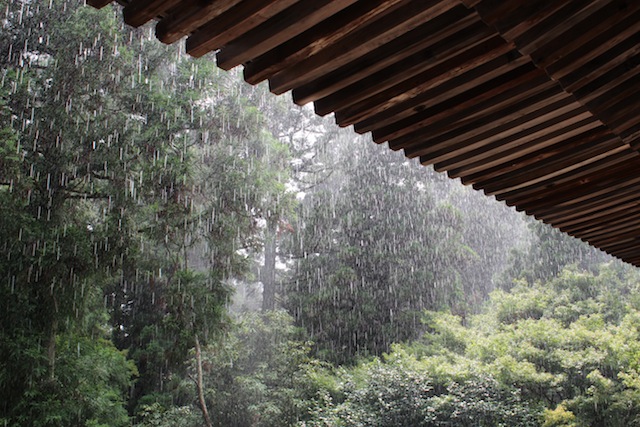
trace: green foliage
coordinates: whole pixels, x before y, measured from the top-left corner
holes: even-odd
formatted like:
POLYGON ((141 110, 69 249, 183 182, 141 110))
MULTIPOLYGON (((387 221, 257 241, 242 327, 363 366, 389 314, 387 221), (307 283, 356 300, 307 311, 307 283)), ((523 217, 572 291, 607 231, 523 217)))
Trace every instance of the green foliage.
MULTIPOLYGON (((202 349, 202 365, 204 373, 205 398, 215 426, 290 426, 309 417, 309 411, 321 391, 325 393, 337 392, 336 380, 329 367, 311 358, 309 342, 302 341, 302 331, 293 326, 291 317, 280 311, 262 313, 246 313, 229 326, 224 337, 202 349)), ((185 375, 175 379, 169 400, 162 395, 147 395, 140 400, 136 417, 138 426, 158 426, 179 425, 184 426, 201 425, 195 392, 189 378, 196 378, 196 360, 191 360, 186 367, 185 375)))
POLYGON ((305 327, 316 344, 319 356, 335 362, 353 362, 356 356, 379 355, 390 348, 390 344, 415 338, 420 330, 420 311, 426 308, 462 308, 464 304, 459 269, 472 254, 462 243, 459 231, 461 221, 459 212, 449 205, 436 205, 417 168, 391 153, 364 146, 355 157, 351 146, 343 156, 350 160, 304 202, 302 215, 304 221, 294 237, 294 255, 298 260, 295 275, 288 288, 286 304, 298 323, 305 327))
POLYGON ((166 408, 157 402, 149 405, 143 405, 138 415, 142 421, 135 425, 139 427, 196 427, 201 425, 201 415, 195 411, 193 407, 189 406, 175 406, 166 408))
POLYGON ((560 404, 554 410, 545 409, 544 414, 544 421, 541 427, 577 427, 577 424, 575 422, 575 415, 570 411, 568 411, 564 405, 560 404))
POLYGON ((0 41, 0 374, 0 424, 16 426, 201 426, 203 408, 194 384, 203 386, 205 401, 216 426, 422 426, 631 426, 640 424, 640 304, 637 274, 613 262, 596 272, 590 265, 601 256, 536 223, 530 227, 536 240, 527 251, 516 252, 505 289, 493 292, 483 314, 469 316, 493 287, 490 266, 502 263, 508 246, 489 241, 501 224, 475 229, 464 208, 477 205, 458 195, 437 198, 437 181, 384 150, 363 150, 357 155, 327 143, 333 136, 303 112, 268 106, 264 89, 240 85, 236 75, 219 73, 211 61, 190 59, 153 41, 146 30, 123 29, 117 9, 94 10, 78 0, 44 2, 2 1, 4 16, 0 41), (273 306, 281 296, 308 336, 283 312, 248 313, 235 323, 226 315, 230 280, 247 279, 262 252, 265 259, 260 278, 273 306), (275 261, 285 248, 298 261, 285 293, 275 293, 275 261), (297 209, 289 182, 293 175, 307 193, 294 226, 287 223, 297 209), (354 365, 337 369, 311 357, 313 350, 323 358, 354 365), (289 242, 279 240, 284 227, 293 234, 289 242), (205 370, 202 384, 198 384, 198 364, 205 370), (193 350, 202 343, 201 361, 193 350), (347 159, 336 165, 334 153, 347 159), (358 355, 381 358, 357 361, 358 355), (478 252, 489 245, 491 254, 478 252))
POLYGON ((276 311, 263 314, 245 314, 222 342, 205 348, 203 357, 210 410, 215 414, 215 426, 280 426, 291 425, 305 417, 318 390, 325 387, 332 387, 323 365, 309 357, 310 347, 308 342, 302 341, 302 332, 292 325, 292 319, 283 312, 276 311))
POLYGON ((530 282, 550 280, 561 272, 566 267, 575 266, 583 270, 587 270, 611 259, 603 252, 575 238, 565 234, 550 226, 532 218, 527 218, 528 226, 532 239, 527 248, 513 248, 509 255, 509 265, 503 273, 500 281, 503 288, 512 288, 514 279, 523 279, 530 282))
MULTIPOLYGON (((75 322, 72 328, 69 324, 65 331, 59 331, 55 337, 55 365, 51 365, 51 360, 41 348, 41 342, 49 338, 18 324, 3 331, 1 345, 4 361, 0 368, 0 381, 4 398, 3 409, 2 416, 12 426, 67 426, 71 425, 126 426, 130 422, 125 407, 126 397, 137 371, 132 362, 127 360, 124 352, 118 351, 108 339, 109 335, 105 323, 106 313, 102 312, 103 316, 85 316, 83 322, 75 322)), ((90 308, 93 313, 100 313, 101 295, 95 294, 88 300, 94 304, 90 308)), ((26 308, 25 304, 18 304, 14 309, 26 308)), ((15 298, 9 299, 16 304, 15 298)))
POLYGON ((0 44, 2 48, 0 98, 0 244, 3 254, 0 264, 2 315, 0 319, 0 377, 1 419, 17 423, 17 408, 51 407, 50 411, 23 410, 21 425, 119 425, 126 422, 121 389, 135 372, 130 364, 114 360, 113 352, 122 355, 106 341, 99 341, 102 347, 89 347, 84 340, 103 338, 111 314, 113 342, 136 363, 138 376, 129 405, 131 410, 145 394, 150 402, 170 389, 184 370, 196 335, 204 342, 218 338, 225 326, 225 306, 229 293, 226 280, 246 274, 251 259, 239 250, 260 250, 259 218, 290 210, 291 198, 283 191, 289 152, 266 129, 265 118, 256 107, 263 92, 240 87, 236 76, 220 75, 211 61, 193 61, 153 40, 146 30, 125 30, 116 7, 98 11, 78 1, 55 0, 46 4, 6 1, 0 44), (71 341, 92 351, 77 360, 69 357, 71 341), (62 386, 86 391, 88 401, 61 394, 62 386), (80 378, 69 373, 99 378, 93 390, 83 390, 80 378), (96 370, 108 362, 114 367, 109 375, 87 369, 88 360, 96 370), (114 416, 107 422, 98 408, 114 416))
POLYGON ((638 360, 640 354, 638 312, 633 302, 620 305, 620 300, 637 286, 637 272, 603 264, 598 275, 567 269, 549 283, 532 285, 521 283, 508 292, 499 290, 493 293, 484 313, 473 317, 465 326, 460 317, 441 312, 427 312, 424 317, 425 334, 412 344, 395 345, 383 361, 363 362, 339 373, 338 392, 319 394, 311 419, 300 425, 315 426, 378 426, 395 425, 498 426, 502 425, 543 426, 630 426, 638 424, 640 407, 638 360))
POLYGON ((307 426, 335 425, 340 426, 500 426, 514 425, 523 426, 536 426, 537 412, 521 399, 518 390, 500 384, 489 375, 469 372, 462 378, 451 374, 437 377, 432 375, 429 363, 398 349, 383 362, 376 360, 360 366, 342 375, 342 396, 337 400, 327 399, 314 411, 312 419, 300 424, 307 426))

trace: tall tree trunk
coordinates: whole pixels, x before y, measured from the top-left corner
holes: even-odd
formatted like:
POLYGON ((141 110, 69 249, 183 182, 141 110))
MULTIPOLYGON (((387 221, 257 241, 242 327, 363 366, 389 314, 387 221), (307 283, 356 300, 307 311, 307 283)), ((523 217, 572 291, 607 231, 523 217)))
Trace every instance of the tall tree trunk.
POLYGON ((275 309, 276 281, 276 270, 275 266, 276 262, 277 234, 277 222, 274 218, 267 220, 267 226, 265 232, 264 255, 264 265, 261 271, 260 278, 263 285, 263 294, 262 309, 263 311, 275 309))
POLYGON ((199 339, 197 333, 195 336, 196 362, 197 376, 197 388, 199 403, 202 412, 206 427, 212 427, 212 423, 209 414, 204 395, 203 377, 202 364, 201 349, 199 339))
POLYGON ((56 351, 56 340, 58 325, 58 320, 54 318, 51 324, 48 343, 47 348, 47 355, 49 370, 49 376, 52 381, 55 377, 55 373, 56 351))
POLYGON ((49 340, 47 346, 47 355, 49 370, 49 376, 52 381, 55 377, 56 348, 56 340, 58 328, 58 305, 55 296, 53 297, 54 315, 51 324, 49 334, 49 340))

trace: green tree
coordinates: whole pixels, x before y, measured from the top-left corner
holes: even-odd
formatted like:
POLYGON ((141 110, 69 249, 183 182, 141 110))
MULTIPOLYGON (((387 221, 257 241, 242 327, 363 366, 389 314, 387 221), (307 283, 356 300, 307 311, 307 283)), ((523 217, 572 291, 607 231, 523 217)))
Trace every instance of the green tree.
POLYGON ((522 399, 517 389, 500 383, 496 379, 473 368, 464 373, 450 371, 440 375, 433 375, 432 366, 397 348, 382 361, 377 359, 342 373, 340 384, 341 393, 335 398, 326 398, 315 410, 311 419, 300 424, 306 426, 464 426, 537 426, 538 410, 522 399))
MULTIPOLYGON (((309 356, 310 348, 301 331, 293 325, 292 318, 282 311, 270 311, 263 313, 245 313, 230 325, 223 339, 202 348, 202 365, 205 395, 213 426, 291 426, 308 417, 309 407, 321 386, 317 378, 330 378, 324 366, 309 356)), ((201 425, 196 418, 189 418, 195 411, 196 393, 190 383, 196 381, 198 366, 194 358, 189 362, 186 375, 182 377, 179 386, 174 389, 174 401, 162 404, 158 402, 142 406, 140 426, 155 425, 173 425, 177 412, 184 415, 180 425, 191 426, 201 425), (177 401, 184 402, 184 406, 172 407, 177 401)))
POLYGON ((109 50, 110 36, 99 42, 89 30, 115 28, 115 17, 56 1, 47 6, 20 2, 5 2, 6 21, 2 29, 2 72, 2 152, 6 154, 2 163, 0 241, 5 255, 0 263, 2 310, 0 333, 2 360, 0 388, 3 422, 13 425, 126 425, 128 421, 123 405, 134 369, 108 341, 108 329, 101 288, 109 276, 117 250, 110 242, 117 240, 94 201, 102 197, 101 186, 92 184, 93 165, 89 159, 99 135, 107 139, 103 118, 93 109, 102 89, 102 81, 82 79, 83 71, 92 72, 79 65, 101 55, 99 51, 109 50), (87 390, 86 378, 95 378, 95 385, 87 390), (86 85, 77 84, 81 79, 86 85))
MULTIPOLYGON (((473 319, 470 331, 451 319, 428 322, 430 334, 425 334, 416 349, 423 356, 434 357, 439 354, 446 354, 452 358, 480 364, 483 370, 492 375, 501 383, 516 386, 525 400, 547 408, 544 417, 546 425, 616 426, 631 425, 637 420, 638 404, 634 380, 636 364, 633 360, 638 351, 637 328, 634 323, 637 318, 637 308, 632 300, 621 307, 619 303, 637 287, 637 273, 629 269, 626 274, 615 264, 602 266, 598 275, 574 270, 565 270, 548 284, 529 285, 523 282, 509 292, 497 291, 493 294, 486 313, 473 319)), ((433 313, 431 318, 440 319, 441 315, 433 313)))
POLYGON ((304 201, 300 225, 294 238, 294 255, 298 260, 295 275, 288 288, 287 305, 299 324, 305 327, 325 357, 338 362, 352 361, 355 355, 375 355, 387 350, 391 343, 410 339, 419 334, 421 309, 448 307, 461 310, 464 304, 458 267, 472 254, 461 244, 459 212, 447 205, 436 206, 419 167, 408 163, 393 153, 365 146, 353 156, 354 148, 343 145, 343 153, 350 161, 337 171, 304 201))
POLYGON ((531 242, 525 247, 512 249, 509 255, 509 262, 507 268, 502 274, 501 283, 502 287, 509 288, 513 285, 513 280, 522 278, 530 282, 538 280, 547 281, 553 278, 566 267, 574 265, 582 269, 596 269, 599 264, 610 260, 610 257, 603 252, 575 238, 563 233, 547 224, 528 218, 527 223, 531 242))
MULTIPOLYGON (((283 209, 287 149, 266 130, 265 119, 255 106, 262 92, 241 87, 236 76, 220 75, 211 62, 187 60, 180 52, 159 45, 145 30, 124 30, 116 8, 97 11, 76 2, 57 0, 46 5, 8 1, 0 46, 3 50, 0 125, 2 138, 1 203, 3 216, 0 231, 6 256, 0 261, 4 312, 1 327, 2 354, 7 356, 2 375, 3 418, 13 421, 15 407, 36 417, 36 411, 26 411, 26 402, 35 407, 48 398, 60 401, 59 413, 74 402, 54 394, 32 394, 51 381, 70 388, 78 378, 67 375, 71 367, 60 343, 83 342, 87 335, 104 338, 105 323, 97 323, 103 331, 96 335, 85 320, 106 309, 95 300, 110 302, 114 343, 137 363, 139 375, 129 406, 132 411, 142 396, 162 392, 175 374, 182 374, 191 348, 218 336, 225 323, 225 303, 229 294, 227 279, 243 275, 251 259, 240 250, 261 250, 259 219, 283 209)), ((105 344, 91 351, 108 359, 113 348, 105 344)), ((113 363, 114 369, 121 369, 130 377, 131 365, 113 363)), ((103 384, 120 391, 123 382, 103 384)), ((76 412, 90 418, 91 410, 76 412)), ((24 419, 20 422, 36 424, 40 421, 24 419)))

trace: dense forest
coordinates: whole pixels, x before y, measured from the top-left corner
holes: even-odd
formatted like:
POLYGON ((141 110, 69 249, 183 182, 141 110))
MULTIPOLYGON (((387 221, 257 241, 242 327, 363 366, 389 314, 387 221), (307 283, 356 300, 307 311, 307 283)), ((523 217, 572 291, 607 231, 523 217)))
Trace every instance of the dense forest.
POLYGON ((155 41, 151 27, 134 30, 123 25, 118 7, 98 11, 77 0, 0 0, 0 425, 21 427, 372 426, 466 426, 617 427, 640 425, 640 272, 587 246, 372 142, 271 94, 265 87, 246 85, 238 72, 220 72, 213 56, 195 60, 155 41))

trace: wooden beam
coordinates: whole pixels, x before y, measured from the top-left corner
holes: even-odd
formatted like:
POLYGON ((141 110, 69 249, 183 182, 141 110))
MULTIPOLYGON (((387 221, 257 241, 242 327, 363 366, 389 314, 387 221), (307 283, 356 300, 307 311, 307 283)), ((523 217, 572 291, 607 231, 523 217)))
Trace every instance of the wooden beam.
POLYGON ((530 55, 546 46, 551 46, 561 40, 565 40, 567 37, 574 38, 571 31, 567 35, 567 31, 577 26, 611 2, 613 0, 592 0, 588 2, 572 1, 567 3, 555 13, 513 40, 523 54, 530 55))
MULTIPOLYGON (((389 141, 390 148, 402 147, 408 157, 422 156, 421 162, 428 164, 444 160, 451 157, 444 152, 450 149, 463 149, 467 151, 501 140, 522 132, 534 132, 537 125, 546 121, 553 115, 556 108, 561 108, 563 114, 573 111, 579 106, 571 99, 552 85, 546 84, 538 86, 533 86, 531 90, 518 94, 514 104, 506 103, 499 109, 486 116, 486 120, 478 123, 472 120, 467 120, 450 131, 431 137, 427 129, 419 129, 411 134, 389 141)), ((573 114, 581 114, 580 111, 573 114)))
POLYGON ((285 13, 281 13, 230 42, 217 55, 217 63, 219 67, 228 70, 236 66, 260 56, 297 36, 352 5, 357 0, 317 0, 312 3, 304 2, 299 2, 287 9, 285 13))
POLYGON ((212 0, 204 4, 196 0, 191 0, 187 1, 182 1, 179 6, 172 9, 156 26, 156 37, 162 42, 166 44, 170 44, 175 42, 192 32, 202 25, 218 16, 240 2, 242 0, 212 0))
MULTIPOLYGON (((623 62, 618 63, 609 71, 603 74, 591 73, 584 77, 575 81, 567 79, 561 80, 561 84, 583 102, 587 103, 606 94, 610 90, 621 85, 633 85, 636 80, 632 80, 640 73, 640 60, 637 55, 640 54, 640 42, 630 54, 629 52, 629 57, 625 57, 623 62)), ((597 70, 604 70, 603 66, 597 70)))
POLYGON ((619 209, 615 211, 608 211, 608 214, 599 216, 583 222, 569 226, 555 226, 562 231, 572 235, 581 235, 587 237, 591 233, 596 233, 604 230, 605 232, 614 230, 620 225, 629 225, 635 220, 640 221, 640 210, 636 209, 640 206, 637 204, 627 204, 628 208, 625 210, 619 209), (632 211, 628 210, 630 208, 634 208, 632 211))
POLYGON ((87 5, 91 6, 97 9, 101 9, 109 4, 115 0, 85 0, 87 5))
POLYGON ((538 183, 529 187, 495 195, 496 199, 504 201, 510 206, 514 206, 519 210, 539 211, 543 205, 557 207, 570 200, 574 200, 584 187, 588 189, 589 194, 595 197, 597 193, 591 185, 595 182, 609 187, 614 185, 621 180, 621 177, 629 176, 629 165, 640 167, 635 162, 639 159, 636 153, 627 150, 615 155, 566 173, 545 182, 538 183), (605 178, 609 173, 615 177, 609 182, 605 178))
POLYGON ((435 103, 404 119, 395 122, 387 126, 375 127, 372 130, 373 139, 377 142, 391 141, 394 149, 407 147, 409 142, 415 140, 415 136, 423 137, 420 133, 421 128, 445 116, 461 113, 466 109, 474 108, 480 103, 492 101, 507 91, 516 92, 525 92, 527 87, 537 91, 539 87, 547 90, 555 85, 549 83, 543 73, 533 67, 524 66, 508 73, 502 78, 497 78, 441 102, 435 103))
POLYGON ((565 36, 561 39, 564 43, 560 44, 553 42, 531 54, 533 60, 541 67, 545 68, 553 78, 558 79, 563 77, 582 65, 604 53, 612 47, 627 39, 636 33, 640 27, 638 11, 640 10, 640 2, 634 2, 630 4, 626 0, 620 0, 627 5, 626 10, 633 13, 629 15, 616 13, 605 15, 595 14, 578 25, 569 29, 573 36, 568 40, 565 36))
POLYGON ((627 151, 599 161, 594 164, 569 173, 544 186, 520 191, 518 195, 509 195, 510 203, 515 203, 520 207, 543 214, 561 209, 570 204, 589 200, 607 195, 609 191, 615 192, 627 186, 636 184, 620 178, 629 172, 629 163, 637 157, 632 153, 627 151), (543 192, 547 194, 548 198, 539 198, 543 192))
POLYGON ((299 0, 243 0, 199 28, 187 39, 186 46, 187 53, 195 57, 200 57, 210 52, 221 48, 232 40, 240 37, 245 33, 272 18, 297 2, 299 0))
POLYGON ((181 2, 183 0, 132 0, 123 8, 123 16, 125 23, 136 28, 148 22, 153 19, 158 17, 181 2))
MULTIPOLYGON (((616 200, 611 206, 601 207, 602 206, 593 207, 589 210, 585 210, 575 217, 573 218, 568 218, 564 216, 552 222, 558 229, 568 228, 590 224, 605 220, 613 215, 620 213, 627 216, 629 211, 638 211, 640 208, 640 195, 630 195, 626 196, 631 200, 616 200)), ((544 218, 539 218, 546 221, 544 218)))
POLYGON ((578 116, 571 115, 568 119, 560 121, 562 128, 550 129, 544 123, 537 126, 526 136, 515 134, 511 136, 480 147, 457 156, 451 159, 440 162, 435 165, 436 171, 447 171, 448 176, 452 178, 461 178, 463 185, 470 185, 487 177, 505 173, 514 170, 526 167, 530 164, 540 161, 567 147, 573 147, 586 141, 601 137, 594 129, 601 127, 603 132, 607 132, 602 125, 590 115, 580 121, 578 116))
MULTIPOLYGON (((423 144, 405 149, 405 154, 410 158, 419 152, 421 164, 425 165, 444 162, 459 157, 464 157, 470 152, 492 146, 506 144, 512 141, 525 139, 539 131, 545 129, 551 131, 564 126, 568 123, 580 121, 588 118, 592 115, 563 94, 559 94, 548 101, 559 108, 554 110, 543 102, 536 103, 523 108, 515 108, 519 105, 514 105, 512 114, 498 112, 494 115, 497 119, 487 119, 486 123, 478 127, 477 132, 471 123, 463 129, 468 131, 460 135, 455 135, 451 132, 430 140, 426 140, 423 144)), ((505 108, 509 110, 508 104, 505 108)))
MULTIPOLYGON (((340 84, 332 84, 298 100, 312 99, 320 95, 329 94, 323 98, 316 101, 315 108, 317 114, 324 115, 334 111, 341 111, 376 94, 386 94, 386 90, 400 82, 426 74, 453 57, 449 56, 453 51, 449 49, 440 52, 437 46, 426 46, 424 50, 404 61, 397 62, 377 73, 363 77, 357 71, 351 74, 354 77, 342 79, 340 84), (343 83, 358 82, 350 86, 342 88, 343 83), (342 89, 334 93, 327 92, 337 89, 342 89)), ((468 35, 457 38, 460 45, 460 50, 486 41, 493 36, 488 32, 484 33, 472 32, 477 38, 468 35)), ((305 95, 300 93, 307 87, 301 87, 293 91, 295 97, 305 95)), ((349 66, 355 71, 358 67, 359 61, 349 66)), ((347 122, 341 120, 340 125, 344 126, 347 122)))
POLYGON ((507 53, 500 46, 496 50, 490 49, 485 55, 473 56, 469 58, 459 58, 462 62, 458 68, 455 64, 457 57, 433 69, 429 69, 413 78, 400 83, 380 93, 356 103, 349 107, 336 111, 336 122, 342 126, 353 123, 356 132, 365 133, 377 128, 391 124, 453 97, 482 84, 505 75, 529 62, 528 59, 515 53, 507 47, 507 53), (450 64, 451 68, 445 69, 450 64))
POLYGON ((273 76, 278 72, 297 63, 323 49, 334 44, 366 23, 386 14, 400 5, 403 0, 372 0, 364 2, 357 2, 318 24, 288 41, 283 43, 253 59, 245 65, 244 74, 245 80, 251 84, 255 84, 273 76))
MULTIPOLYGON (((316 101, 315 108, 317 114, 324 115, 330 112, 345 108, 371 96, 382 92, 427 70, 431 70, 451 58, 492 38, 501 48, 505 45, 504 41, 496 39, 494 34, 482 23, 476 15, 470 14, 463 18, 447 13, 440 18, 454 19, 455 24, 439 19, 428 22, 425 26, 419 27, 379 49, 374 51, 357 61, 337 69, 328 75, 294 90, 294 101, 300 105, 310 101, 316 101), (423 36, 430 33, 430 37, 423 36)), ((461 9, 452 9, 451 12, 459 12, 461 9)))
POLYGON ((582 200, 571 205, 565 205, 559 209, 547 206, 548 213, 540 214, 536 214, 535 217, 549 223, 559 226, 567 224, 568 225, 581 223, 593 216, 598 217, 605 213, 617 208, 619 206, 624 206, 628 203, 633 203, 640 198, 637 192, 637 185, 632 185, 605 194, 593 199, 582 200))
POLYGON ((369 53, 408 32, 420 26, 427 20, 433 19, 458 5, 458 0, 423 0, 405 2, 402 7, 394 10, 382 19, 367 23, 357 30, 349 34, 335 44, 314 54, 273 76, 269 81, 272 93, 280 94, 303 85, 338 67, 342 66, 369 53))
POLYGON ((481 189, 488 195, 493 195, 502 192, 510 191, 536 183, 578 168, 582 166, 624 151, 626 147, 620 145, 619 140, 615 137, 611 136, 608 140, 602 141, 598 141, 589 144, 582 150, 576 152, 569 156, 563 155, 554 157, 536 166, 530 166, 524 170, 520 170, 483 181, 474 184, 474 188, 481 189))

